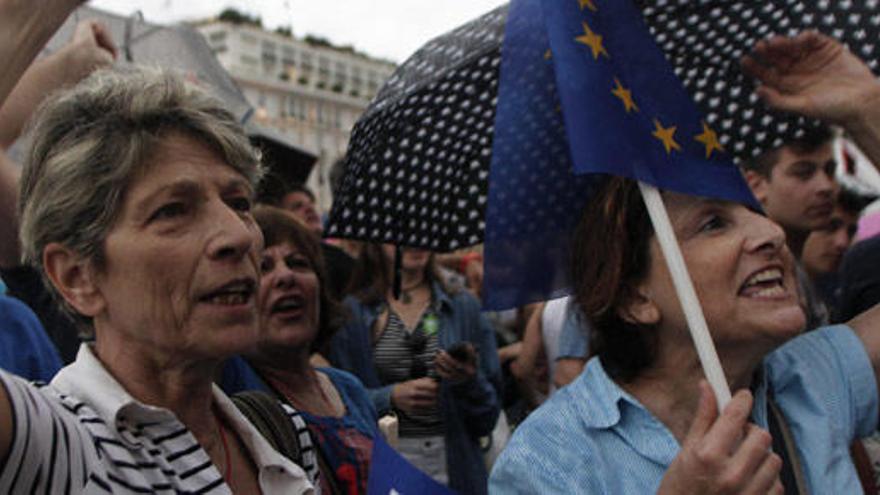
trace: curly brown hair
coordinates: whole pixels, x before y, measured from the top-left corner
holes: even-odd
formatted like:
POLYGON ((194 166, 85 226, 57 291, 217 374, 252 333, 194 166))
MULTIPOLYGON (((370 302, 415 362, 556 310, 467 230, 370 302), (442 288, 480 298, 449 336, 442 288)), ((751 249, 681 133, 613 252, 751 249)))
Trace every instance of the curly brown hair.
POLYGON ((318 333, 311 345, 311 351, 321 350, 333 335, 345 322, 347 314, 342 304, 332 296, 329 287, 319 238, 292 213, 283 209, 266 205, 259 205, 253 210, 253 215, 263 234, 266 248, 288 243, 293 246, 305 256, 316 275, 319 283, 320 312, 318 333))

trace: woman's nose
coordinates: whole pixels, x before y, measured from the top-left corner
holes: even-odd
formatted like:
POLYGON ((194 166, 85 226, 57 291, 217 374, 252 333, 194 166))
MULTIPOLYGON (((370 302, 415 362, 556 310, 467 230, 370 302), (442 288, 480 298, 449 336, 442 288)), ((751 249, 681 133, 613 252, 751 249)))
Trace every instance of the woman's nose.
POLYGON ((780 250, 785 244, 786 239, 784 230, 776 223, 763 215, 749 211, 749 218, 747 226, 747 249, 750 251, 770 250, 774 252, 780 250))
POLYGON ((208 221, 215 225, 216 230, 208 250, 211 257, 215 259, 241 259, 252 249, 261 244, 261 234, 252 221, 242 216, 241 213, 223 204, 216 215, 208 221))

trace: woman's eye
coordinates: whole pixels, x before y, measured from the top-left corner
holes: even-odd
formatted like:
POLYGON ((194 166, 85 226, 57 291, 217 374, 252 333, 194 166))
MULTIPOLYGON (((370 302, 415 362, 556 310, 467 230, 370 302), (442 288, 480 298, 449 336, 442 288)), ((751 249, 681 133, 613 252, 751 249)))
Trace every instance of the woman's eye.
POLYGON ((247 212, 251 211, 252 207, 252 203, 249 197, 237 197, 229 200, 229 205, 237 211, 242 212, 247 212))
POLYGON ((311 269, 311 266, 307 259, 302 257, 289 257, 285 259, 286 265, 291 269, 311 269))
POLYGON ((718 215, 710 215, 700 226, 700 232, 706 232, 716 230, 722 228, 726 223, 722 217, 718 215))
POLYGON ((271 259, 272 258, 263 258, 260 263, 260 264, 259 268, 261 273, 266 273, 270 272, 273 268, 273 263, 271 259))
POLYGON ((186 205, 182 202, 173 202, 160 206, 151 216, 149 221, 169 219, 180 216, 186 213, 186 205))

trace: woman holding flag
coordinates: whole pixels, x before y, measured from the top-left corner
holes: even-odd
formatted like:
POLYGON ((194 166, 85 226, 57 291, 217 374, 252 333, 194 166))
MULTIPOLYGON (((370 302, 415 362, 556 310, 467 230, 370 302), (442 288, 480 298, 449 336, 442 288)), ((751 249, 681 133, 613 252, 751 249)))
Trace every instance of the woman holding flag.
MULTIPOLYGON (((861 488, 847 448, 853 439, 876 431, 878 420, 878 369, 880 365, 880 308, 874 308, 846 324, 801 334, 805 322, 795 283, 794 264, 780 228, 765 217, 737 203, 664 192, 663 196, 728 381, 736 394, 720 413, 711 388, 707 385, 673 284, 637 185, 628 179, 610 178, 591 197, 575 235, 574 294, 593 324, 593 358, 577 381, 561 391, 523 423, 496 464, 489 484, 492 493, 858 493, 861 488), (603 259, 601 267, 589 261, 603 259)), ((844 126, 876 163, 880 163, 880 87, 867 67, 838 43, 812 31, 793 38, 776 38, 759 43, 743 66, 764 84, 757 92, 776 108, 798 112, 844 126)))

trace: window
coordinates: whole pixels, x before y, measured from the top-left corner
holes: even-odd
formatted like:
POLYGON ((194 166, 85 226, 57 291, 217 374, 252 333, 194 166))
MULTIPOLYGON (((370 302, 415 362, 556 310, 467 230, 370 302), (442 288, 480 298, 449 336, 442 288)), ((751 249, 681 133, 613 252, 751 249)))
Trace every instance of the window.
POLYGON ((285 45, 282 49, 282 64, 286 67, 291 67, 295 65, 296 53, 293 48, 285 45))
POLYGON ((275 43, 267 41, 263 41, 261 53, 262 53, 262 59, 265 64, 274 64, 277 60, 276 47, 275 43))

